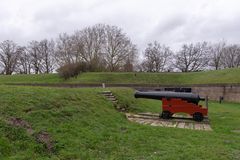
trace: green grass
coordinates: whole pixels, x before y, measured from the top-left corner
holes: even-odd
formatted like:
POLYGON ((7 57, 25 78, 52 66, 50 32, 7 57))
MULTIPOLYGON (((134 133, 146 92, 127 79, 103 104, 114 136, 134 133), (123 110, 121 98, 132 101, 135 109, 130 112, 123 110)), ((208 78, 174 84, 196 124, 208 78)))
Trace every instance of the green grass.
POLYGON ((88 83, 86 84, 92 83, 97 84, 101 83, 116 84, 157 84, 166 85, 179 84, 177 85, 186 84, 207 84, 230 83, 240 83, 240 71, 239 67, 234 69, 227 69, 216 71, 195 72, 187 73, 135 73, 137 74, 130 72, 126 73, 126 72, 115 73, 105 72, 93 72, 83 73, 76 78, 72 78, 66 81, 65 81, 57 76, 59 75, 55 74, 27 75, 14 75, 10 76, 2 75, 0 77, 0 84, 13 83, 51 83, 49 84, 56 83, 88 83))
MULTIPOLYGON (((7 86, 1 85, 0 90, 0 159, 6 160, 37 159, 35 160, 56 159, 66 160, 75 159, 152 159, 215 159, 219 160, 230 159, 240 159, 240 133, 235 133, 231 130, 240 130, 240 105, 232 103, 219 104, 212 102, 210 104, 210 116, 213 132, 188 130, 184 129, 172 128, 154 127, 137 124, 127 121, 123 113, 117 112, 112 105, 103 96, 98 93, 101 89, 67 89, 32 87, 21 87, 7 86), (49 132, 55 141, 55 152, 49 154, 42 144, 37 143, 34 137, 28 135, 24 129, 10 126, 6 121, 11 117, 19 117, 31 123, 33 128, 37 132, 43 130, 49 132), (33 110, 29 114, 23 111, 30 108, 33 110)), ((150 100, 141 100, 133 98, 133 90, 125 88, 111 89, 117 96, 121 105, 127 105, 131 112, 144 112, 146 111, 159 112, 160 101, 150 100)))

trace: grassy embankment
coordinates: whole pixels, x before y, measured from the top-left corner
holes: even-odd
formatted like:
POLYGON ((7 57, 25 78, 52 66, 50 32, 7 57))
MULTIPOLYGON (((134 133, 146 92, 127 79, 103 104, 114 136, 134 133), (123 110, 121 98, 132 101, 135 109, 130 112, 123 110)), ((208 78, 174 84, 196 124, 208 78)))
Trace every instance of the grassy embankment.
MULTIPOLYGON (((123 113, 117 112, 112 105, 102 95, 98 94, 100 89, 77 89, 29 87, 21 87, 7 86, 1 85, 0 90, 0 159, 15 159, 19 160, 24 159, 66 159, 150 159, 216 159, 220 160, 227 159, 240 159, 240 109, 239 104, 229 103, 220 104, 214 103, 210 103, 210 113, 211 123, 213 132, 188 130, 184 129, 156 127, 141 125, 133 123, 127 121, 123 113), (7 123, 10 117, 18 117, 30 123, 34 132, 45 131, 49 133, 54 141, 54 152, 48 153, 43 145, 37 142, 34 136, 28 134, 25 129, 18 127, 13 127, 7 123), (29 113, 24 112, 30 109, 29 113)), ((133 99, 133 90, 124 88, 120 89, 114 88, 113 91, 123 105, 127 105, 132 112, 141 112, 146 111, 159 112, 160 101, 133 99)))
POLYGON ((58 83, 85 83, 87 84, 92 83, 97 84, 101 83, 116 84, 163 84, 179 84, 177 85, 184 84, 207 84, 230 83, 240 83, 240 69, 238 68, 236 69, 227 69, 216 71, 195 72, 187 73, 136 73, 136 77, 134 73, 127 73, 123 72, 119 73, 101 72, 83 73, 76 78, 72 78, 66 81, 62 79, 56 74, 51 74, 45 75, 47 74, 33 75, 14 75, 10 76, 0 75, 0 84, 13 83, 53 83, 57 84, 58 83))

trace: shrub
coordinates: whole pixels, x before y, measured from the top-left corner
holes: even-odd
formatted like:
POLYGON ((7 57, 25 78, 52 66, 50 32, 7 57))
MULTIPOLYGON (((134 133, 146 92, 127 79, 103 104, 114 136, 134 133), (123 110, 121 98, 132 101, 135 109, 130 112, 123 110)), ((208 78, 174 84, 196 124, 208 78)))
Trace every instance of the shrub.
POLYGON ((60 77, 64 78, 66 80, 72 77, 76 77, 75 78, 82 72, 86 72, 87 71, 87 67, 86 63, 82 62, 80 63, 76 63, 66 64, 63 66, 62 66, 57 70, 60 77))

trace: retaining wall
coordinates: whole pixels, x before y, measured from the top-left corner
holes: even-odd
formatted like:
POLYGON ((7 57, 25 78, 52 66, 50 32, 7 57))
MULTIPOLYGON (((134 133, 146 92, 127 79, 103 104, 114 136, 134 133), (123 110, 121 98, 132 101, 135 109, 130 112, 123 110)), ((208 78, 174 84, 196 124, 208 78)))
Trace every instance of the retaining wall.
POLYGON ((231 86, 204 86, 196 87, 198 86, 191 87, 193 93, 197 93, 202 96, 208 96, 210 100, 219 100, 219 97, 223 96, 224 101, 236 102, 240 102, 240 86, 233 86, 229 85, 231 86))

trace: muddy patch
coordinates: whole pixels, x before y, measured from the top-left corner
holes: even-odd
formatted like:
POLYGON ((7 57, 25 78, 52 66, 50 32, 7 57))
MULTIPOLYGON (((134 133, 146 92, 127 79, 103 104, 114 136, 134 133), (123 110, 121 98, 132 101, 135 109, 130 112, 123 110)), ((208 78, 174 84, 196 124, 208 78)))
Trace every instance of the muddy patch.
POLYGON ((37 142, 43 144, 45 147, 48 153, 53 153, 54 149, 54 144, 52 139, 50 135, 50 134, 45 131, 41 131, 37 133, 35 132, 30 123, 20 118, 13 117, 11 118, 6 122, 12 126, 17 127, 19 127, 25 129, 30 136, 34 136, 37 142))
POLYGON ((45 131, 40 131, 40 132, 36 134, 36 139, 38 142, 43 144, 46 148, 49 153, 52 153, 54 150, 54 146, 53 141, 50 135, 50 134, 45 131))
POLYGON ((33 134, 34 130, 33 131, 31 124, 26 121, 20 118, 17 118, 13 117, 9 119, 8 122, 9 124, 16 127, 20 127, 26 129, 27 133, 31 135, 33 134))

